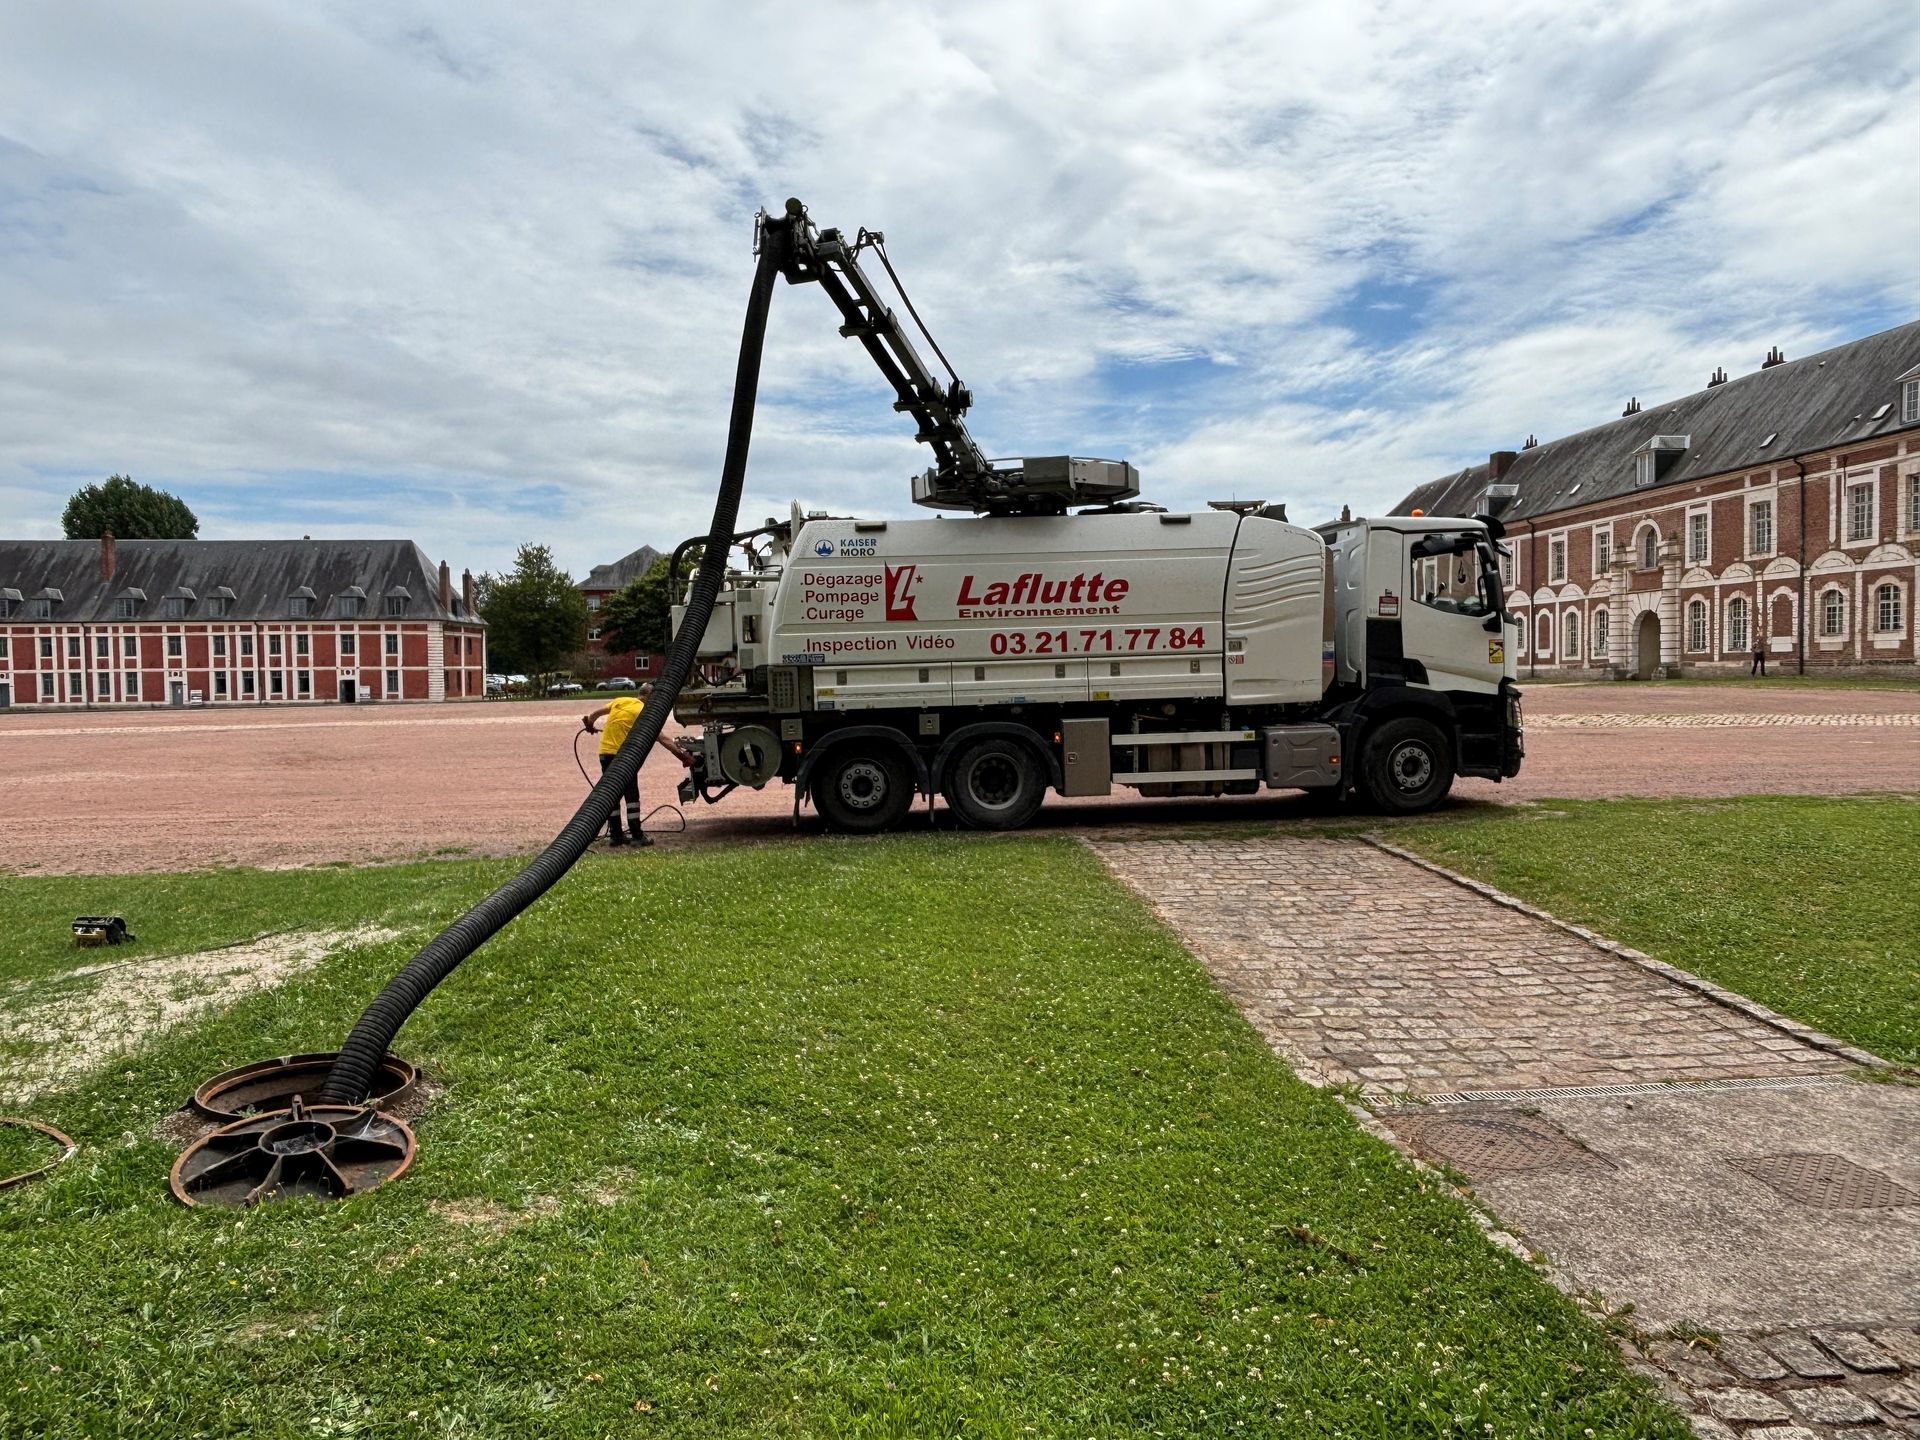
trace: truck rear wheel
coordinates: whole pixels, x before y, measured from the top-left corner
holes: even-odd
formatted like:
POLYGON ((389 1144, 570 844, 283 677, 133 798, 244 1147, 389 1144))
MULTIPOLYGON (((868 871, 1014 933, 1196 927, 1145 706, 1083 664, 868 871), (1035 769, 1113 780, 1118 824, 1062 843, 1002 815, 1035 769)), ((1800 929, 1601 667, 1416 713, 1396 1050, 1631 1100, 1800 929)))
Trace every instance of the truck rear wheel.
POLYGON ((915 791, 908 766, 902 756, 862 752, 849 745, 827 757, 809 783, 816 809, 834 830, 865 835, 895 827, 909 811, 915 791))
POLYGON ((1435 808, 1448 794, 1455 774, 1450 745, 1441 729, 1429 720, 1404 715, 1376 726, 1366 738, 1362 760, 1361 781, 1370 800, 1380 810, 1389 814, 1415 814, 1435 808))
POLYGON ((974 829, 1009 830, 1026 826, 1040 808, 1047 784, 1043 767, 1031 748, 1011 736, 989 735, 964 746, 948 769, 943 789, 949 805, 966 825, 974 829))

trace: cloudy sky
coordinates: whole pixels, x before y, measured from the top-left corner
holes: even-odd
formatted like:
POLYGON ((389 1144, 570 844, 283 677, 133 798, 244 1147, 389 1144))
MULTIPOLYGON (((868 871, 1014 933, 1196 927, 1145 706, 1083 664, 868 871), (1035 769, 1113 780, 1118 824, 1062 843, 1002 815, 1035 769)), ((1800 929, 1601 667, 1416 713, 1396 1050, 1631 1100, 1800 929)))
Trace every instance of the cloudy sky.
MULTIPOLYGON (((1424 3, 528 5, 503 1, 5 5, 0 47, 0 535, 55 535, 66 494, 114 470, 182 493, 208 535, 407 535, 459 566, 499 568, 522 540, 547 541, 572 570, 703 529, 721 454, 755 210, 798 194, 821 224, 882 229, 916 303, 977 397, 971 424, 994 454, 1080 452, 1133 458, 1151 498, 1182 505, 1230 495, 1289 500, 1297 520, 1385 507, 1412 486, 1536 434, 1550 438, 1701 385, 1716 365, 1744 374, 1776 343, 1794 356, 1920 316, 1920 28, 1905 0, 1424 3)), ((777 292, 745 518, 808 506, 899 515, 925 453, 817 289, 777 292)))

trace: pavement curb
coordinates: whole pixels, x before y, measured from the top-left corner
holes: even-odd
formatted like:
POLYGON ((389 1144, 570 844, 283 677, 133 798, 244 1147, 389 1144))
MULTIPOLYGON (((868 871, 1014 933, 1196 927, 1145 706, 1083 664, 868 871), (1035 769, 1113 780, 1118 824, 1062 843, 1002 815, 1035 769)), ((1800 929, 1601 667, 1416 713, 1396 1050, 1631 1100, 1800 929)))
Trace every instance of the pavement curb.
POLYGON ((1765 1025, 1805 1045, 1832 1054, 1864 1068, 1889 1071, 1900 1069, 1892 1062, 1805 1025, 1689 972, 1567 921, 1482 882, 1449 869, 1367 832, 1356 837, 1369 845, 1448 880, 1495 903, 1566 932, 1599 949, 1701 995, 1719 1005, 1765 1025))

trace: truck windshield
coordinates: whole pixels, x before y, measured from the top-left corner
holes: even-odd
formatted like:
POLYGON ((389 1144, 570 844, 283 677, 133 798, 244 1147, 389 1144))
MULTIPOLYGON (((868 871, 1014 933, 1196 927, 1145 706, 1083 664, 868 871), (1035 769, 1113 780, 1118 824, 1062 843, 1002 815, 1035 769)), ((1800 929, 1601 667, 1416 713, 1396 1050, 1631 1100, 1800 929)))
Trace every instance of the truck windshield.
POLYGON ((1425 606, 1452 613, 1481 617, 1499 612, 1501 596, 1497 559, 1484 532, 1424 534, 1410 546, 1412 573, 1409 593, 1425 606))

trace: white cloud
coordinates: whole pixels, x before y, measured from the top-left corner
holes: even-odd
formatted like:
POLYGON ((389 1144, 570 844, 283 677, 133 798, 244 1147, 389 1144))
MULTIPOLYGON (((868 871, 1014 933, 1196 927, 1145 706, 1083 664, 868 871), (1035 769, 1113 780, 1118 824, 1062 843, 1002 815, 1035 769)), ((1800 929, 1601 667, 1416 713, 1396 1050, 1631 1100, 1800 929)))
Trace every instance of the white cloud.
MULTIPOLYGON (((1753 363, 1774 342, 1796 352, 1920 310, 1908 188, 1920 113, 1920 32, 1889 4, 1308 4, 624 7, 557 15, 512 4, 118 7, 75 1, 16 12, 0 60, 0 531, 48 534, 72 485, 116 469, 184 491, 211 533, 408 533, 456 563, 498 566, 521 538, 549 540, 572 569, 702 528, 722 446, 754 207, 800 193, 823 224, 881 227, 924 315, 979 397, 974 426, 990 449, 1133 450, 1154 496, 1188 501, 1239 489, 1294 501, 1296 516, 1372 507, 1533 430, 1545 439, 1753 363)), ((899 513, 923 456, 821 294, 782 287, 775 304, 747 513, 781 513, 789 493, 838 508, 899 513)))

